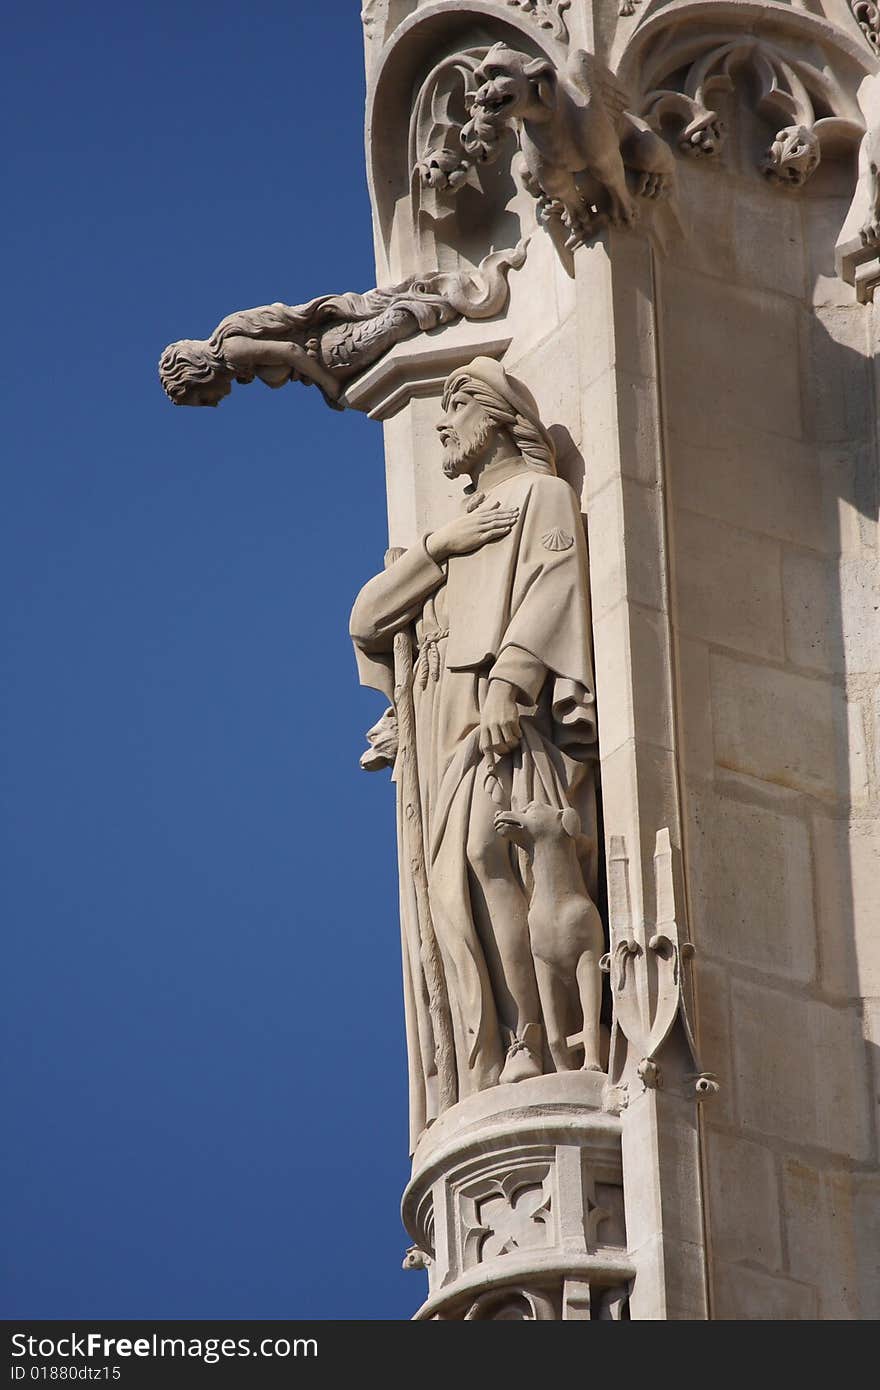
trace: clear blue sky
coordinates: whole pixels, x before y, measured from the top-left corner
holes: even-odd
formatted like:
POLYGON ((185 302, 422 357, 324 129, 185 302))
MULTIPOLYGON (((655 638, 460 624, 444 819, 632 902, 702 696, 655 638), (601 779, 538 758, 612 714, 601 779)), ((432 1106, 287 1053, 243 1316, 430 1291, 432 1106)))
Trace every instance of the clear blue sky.
POLYGON ((156 358, 170 339, 206 335, 226 312, 278 299, 290 302, 375 283, 363 157, 363 81, 359 0, 260 0, 38 3, 13 3, 5 16, 6 301, 3 535, 3 890, 7 940, 4 1020, 9 1077, 5 1143, 4 1317, 75 1318, 407 1317, 422 1297, 423 1276, 399 1270, 406 1241, 397 1210, 409 1167, 392 796, 386 777, 358 770, 363 733, 381 709, 381 698, 358 688, 346 626, 358 585, 381 565, 386 538, 381 427, 359 415, 331 413, 314 389, 237 388, 217 411, 173 409, 157 384, 156 358))

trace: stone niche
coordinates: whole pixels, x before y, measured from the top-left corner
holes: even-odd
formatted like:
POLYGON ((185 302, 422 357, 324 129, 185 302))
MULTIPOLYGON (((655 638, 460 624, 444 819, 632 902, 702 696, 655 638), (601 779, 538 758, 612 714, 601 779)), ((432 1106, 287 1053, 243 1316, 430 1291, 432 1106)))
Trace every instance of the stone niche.
POLYGON ((444 269, 477 265, 490 250, 517 244, 536 225, 531 202, 514 181, 509 160, 486 166, 468 159, 458 135, 469 116, 469 102, 476 90, 475 71, 493 43, 503 38, 539 58, 544 52, 538 37, 493 16, 455 9, 432 14, 422 23, 406 31, 387 58, 371 96, 368 111, 368 165, 375 212, 377 264, 392 281, 434 265, 444 269))

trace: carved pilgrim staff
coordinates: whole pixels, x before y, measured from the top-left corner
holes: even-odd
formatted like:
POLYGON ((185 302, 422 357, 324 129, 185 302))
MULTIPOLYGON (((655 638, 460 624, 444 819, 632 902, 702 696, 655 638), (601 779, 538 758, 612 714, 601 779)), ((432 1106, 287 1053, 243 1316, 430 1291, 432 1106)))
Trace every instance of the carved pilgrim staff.
MULTIPOLYGON (((416 731, 413 692, 412 638, 408 627, 395 634, 393 645, 394 675, 393 696, 398 728, 398 747, 395 771, 399 773, 401 792, 401 832, 414 887, 420 944, 419 954, 428 994, 429 1012, 433 1031, 438 1089, 438 1109, 442 1113, 457 1101, 457 1080, 451 1015, 444 970, 430 909, 416 748, 416 731)), ((386 551, 385 562, 386 569, 405 553, 400 547, 386 551)))

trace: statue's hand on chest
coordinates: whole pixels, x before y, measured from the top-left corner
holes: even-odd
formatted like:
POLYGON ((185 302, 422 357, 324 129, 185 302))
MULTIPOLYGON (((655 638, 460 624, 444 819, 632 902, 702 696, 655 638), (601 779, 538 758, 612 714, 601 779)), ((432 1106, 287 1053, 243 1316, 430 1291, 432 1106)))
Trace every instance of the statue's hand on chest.
POLYGON ((474 510, 467 511, 428 535, 426 541, 428 552, 438 564, 454 556, 468 555, 508 535, 519 518, 519 507, 514 504, 505 504, 498 501, 489 504, 483 503, 474 510))

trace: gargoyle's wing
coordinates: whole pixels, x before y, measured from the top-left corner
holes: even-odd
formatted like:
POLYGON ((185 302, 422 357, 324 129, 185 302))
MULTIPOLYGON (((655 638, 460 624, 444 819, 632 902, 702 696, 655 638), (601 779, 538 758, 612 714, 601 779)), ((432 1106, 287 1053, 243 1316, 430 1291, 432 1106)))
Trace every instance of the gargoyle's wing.
POLYGON ((632 109, 632 97, 618 77, 592 54, 585 50, 575 50, 570 56, 567 63, 567 76, 572 83, 587 95, 599 94, 615 125, 620 120, 624 112, 632 109))

